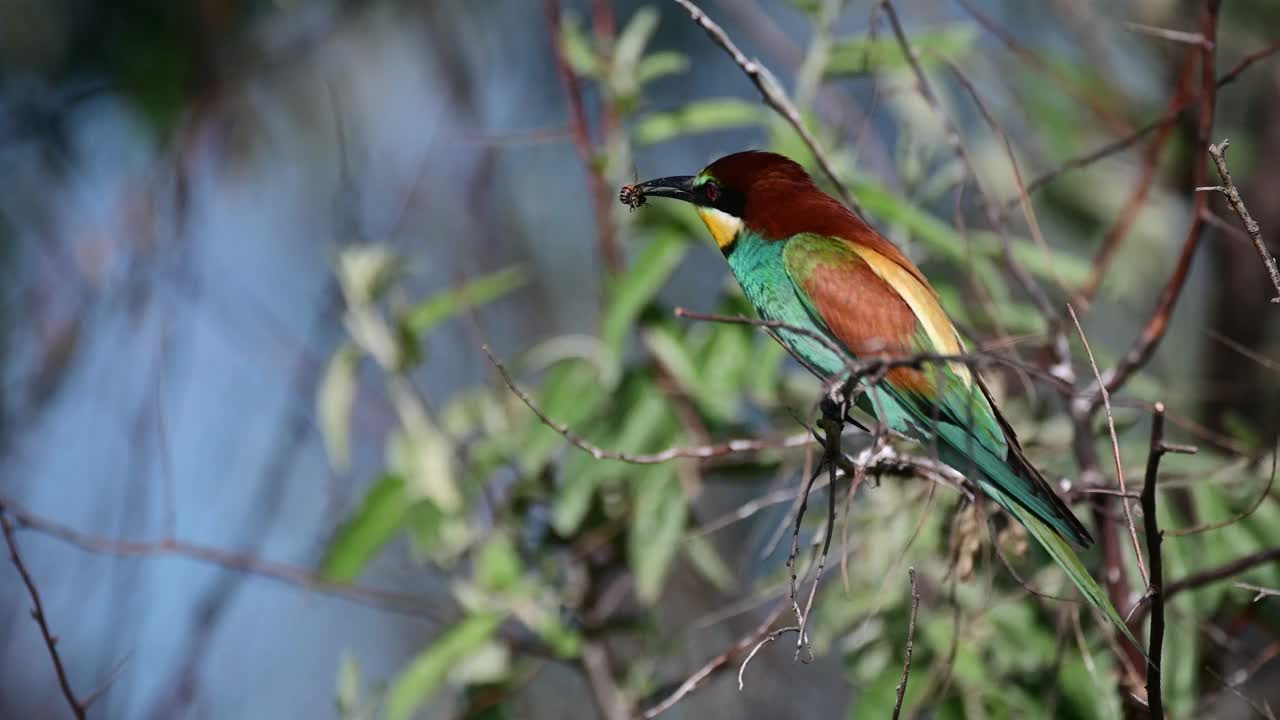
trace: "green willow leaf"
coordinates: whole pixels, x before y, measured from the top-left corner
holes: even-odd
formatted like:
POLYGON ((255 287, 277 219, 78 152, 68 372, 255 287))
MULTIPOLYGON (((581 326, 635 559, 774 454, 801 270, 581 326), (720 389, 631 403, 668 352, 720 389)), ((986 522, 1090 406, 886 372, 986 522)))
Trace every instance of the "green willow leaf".
POLYGON ((471 280, 456 288, 437 294, 413 307, 404 317, 402 324, 416 336, 420 338, 440 323, 471 307, 487 304, 521 287, 526 279, 520 268, 513 266, 471 280))
POLYGON ((357 391, 357 372, 360 358, 359 353, 353 345, 346 343, 334 353, 327 367, 317 393, 316 410, 321 432, 331 463, 335 470, 344 473, 349 469, 350 455, 350 418, 357 391))
POLYGON ((455 665, 484 648, 497 631, 504 619, 501 614, 487 612, 471 615, 447 631, 423 650, 393 682, 388 691, 386 710, 388 720, 407 720, 444 685, 455 665))
POLYGON ((349 582, 358 577, 368 563, 385 544, 390 541, 403 524, 408 508, 404 479, 400 476, 388 474, 383 476, 369 489, 356 513, 343 524, 328 549, 322 565, 322 573, 326 579, 335 582, 349 582))
POLYGON ((664 76, 682 73, 686 71, 689 65, 689 60, 685 54, 675 51, 659 51, 646 56, 638 62, 635 73, 638 85, 642 87, 647 84, 664 76))
POLYGON ((354 656, 344 651, 340 662, 335 692, 335 699, 340 717, 347 718, 354 716, 358 712, 360 689, 362 684, 360 670, 354 656))
MULTIPOLYGON (((717 392, 717 388, 705 381, 697 368, 686 342, 665 326, 655 325, 643 331, 643 342, 660 364, 685 394, 689 396, 703 413, 719 421, 732 421, 738 413, 738 398, 735 392, 717 392)), ((708 374, 716 373, 716 368, 708 368, 708 374)))
POLYGON ((675 111, 651 113, 642 118, 633 129, 636 144, 646 145, 664 142, 684 135, 755 126, 759 125, 762 119, 760 104, 733 98, 712 98, 691 102, 675 111))
POLYGON ((501 593, 510 589, 519 581, 523 573, 523 565, 512 540, 506 534, 500 533, 490 538, 481 550, 475 561, 475 573, 478 584, 487 590, 496 593, 501 593))
POLYGON ((705 535, 691 534, 684 539, 684 549, 687 556, 697 571, 706 579, 719 589, 725 592, 732 592, 736 586, 736 580, 733 572, 713 544, 705 535))
POLYGON ((602 325, 601 337, 606 347, 617 357, 621 356, 625 339, 640 313, 653 299, 665 284, 674 270, 685 256, 689 245, 678 233, 667 231, 657 233, 655 237, 645 248, 612 290, 602 325))
MULTIPOLYGON (((892 34, 884 33, 874 38, 864 35, 838 40, 833 45, 825 73, 830 76, 861 75, 871 72, 909 69, 909 65, 900 44, 892 34)), ((916 30, 911 33, 911 45, 916 50, 920 65, 926 69, 940 64, 940 56, 955 61, 967 56, 975 46, 977 31, 972 24, 953 24, 930 30, 916 30)))
POLYGON ((664 579, 683 536, 686 522, 687 502, 673 464, 653 465, 637 477, 635 517, 628 538, 629 562, 635 577, 637 595, 646 605, 655 602, 661 592, 664 579))

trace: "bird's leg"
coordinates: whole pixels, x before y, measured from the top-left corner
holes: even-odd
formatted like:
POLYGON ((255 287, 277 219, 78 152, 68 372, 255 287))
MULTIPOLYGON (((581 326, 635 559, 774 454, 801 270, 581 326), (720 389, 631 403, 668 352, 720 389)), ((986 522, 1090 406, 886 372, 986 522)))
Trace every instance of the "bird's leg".
MULTIPOLYGON (((791 597, 800 628, 796 654, 798 660, 802 649, 807 646, 806 626, 823 572, 834 530, 836 510, 836 483, 842 450, 840 440, 849 398, 847 384, 824 395, 820 405, 822 416, 820 423, 822 430, 823 459, 808 480, 795 522, 792 551, 789 561, 792 571, 791 597), (817 567, 804 610, 800 610, 796 597, 796 560, 798 552, 798 535, 809 492, 816 478, 825 465, 829 475, 829 494, 828 513, 823 544, 817 567)), ((812 650, 806 663, 812 661, 812 650)))

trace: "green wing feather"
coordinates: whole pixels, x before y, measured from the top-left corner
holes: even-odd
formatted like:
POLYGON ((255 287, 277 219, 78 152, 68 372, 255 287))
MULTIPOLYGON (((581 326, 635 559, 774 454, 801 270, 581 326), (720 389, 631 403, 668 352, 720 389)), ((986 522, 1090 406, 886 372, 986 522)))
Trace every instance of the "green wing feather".
MULTIPOLYGON (((1022 454, 1012 430, 995 409, 979 379, 957 364, 931 363, 923 371, 927 384, 888 376, 865 394, 863 405, 894 430, 929 442, 935 437, 941 459, 974 479, 982 491, 1017 519, 1063 570, 1086 599, 1137 646, 1127 626, 1065 538, 1069 537, 1086 546, 1092 541, 1085 528, 1022 454)), ((842 240, 802 234, 788 239, 781 258, 797 295, 816 325, 856 356, 856 349, 877 343, 902 354, 963 352, 963 346, 932 291, 908 273, 894 274, 870 250, 842 240)))

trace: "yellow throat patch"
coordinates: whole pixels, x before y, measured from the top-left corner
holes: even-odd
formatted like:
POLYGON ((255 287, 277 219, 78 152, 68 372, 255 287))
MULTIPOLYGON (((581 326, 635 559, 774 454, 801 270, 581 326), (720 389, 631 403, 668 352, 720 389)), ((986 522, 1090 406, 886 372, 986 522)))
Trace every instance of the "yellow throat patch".
POLYGON ((701 219, 711 233, 718 247, 722 249, 733 243, 743 224, 741 219, 714 208, 699 206, 697 211, 701 219))

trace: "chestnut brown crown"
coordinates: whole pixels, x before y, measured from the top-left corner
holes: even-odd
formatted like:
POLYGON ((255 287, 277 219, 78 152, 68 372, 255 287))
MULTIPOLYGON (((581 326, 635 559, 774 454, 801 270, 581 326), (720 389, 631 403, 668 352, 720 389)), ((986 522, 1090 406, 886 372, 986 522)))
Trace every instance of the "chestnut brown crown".
POLYGON ((748 229, 767 238, 780 240, 800 233, 813 233, 839 237, 853 232, 859 234, 870 229, 858 216, 840 202, 820 189, 800 164, 780 154, 755 150, 735 153, 718 159, 702 171, 694 182, 694 186, 702 188, 704 196, 715 196, 717 208, 742 219, 748 229))

